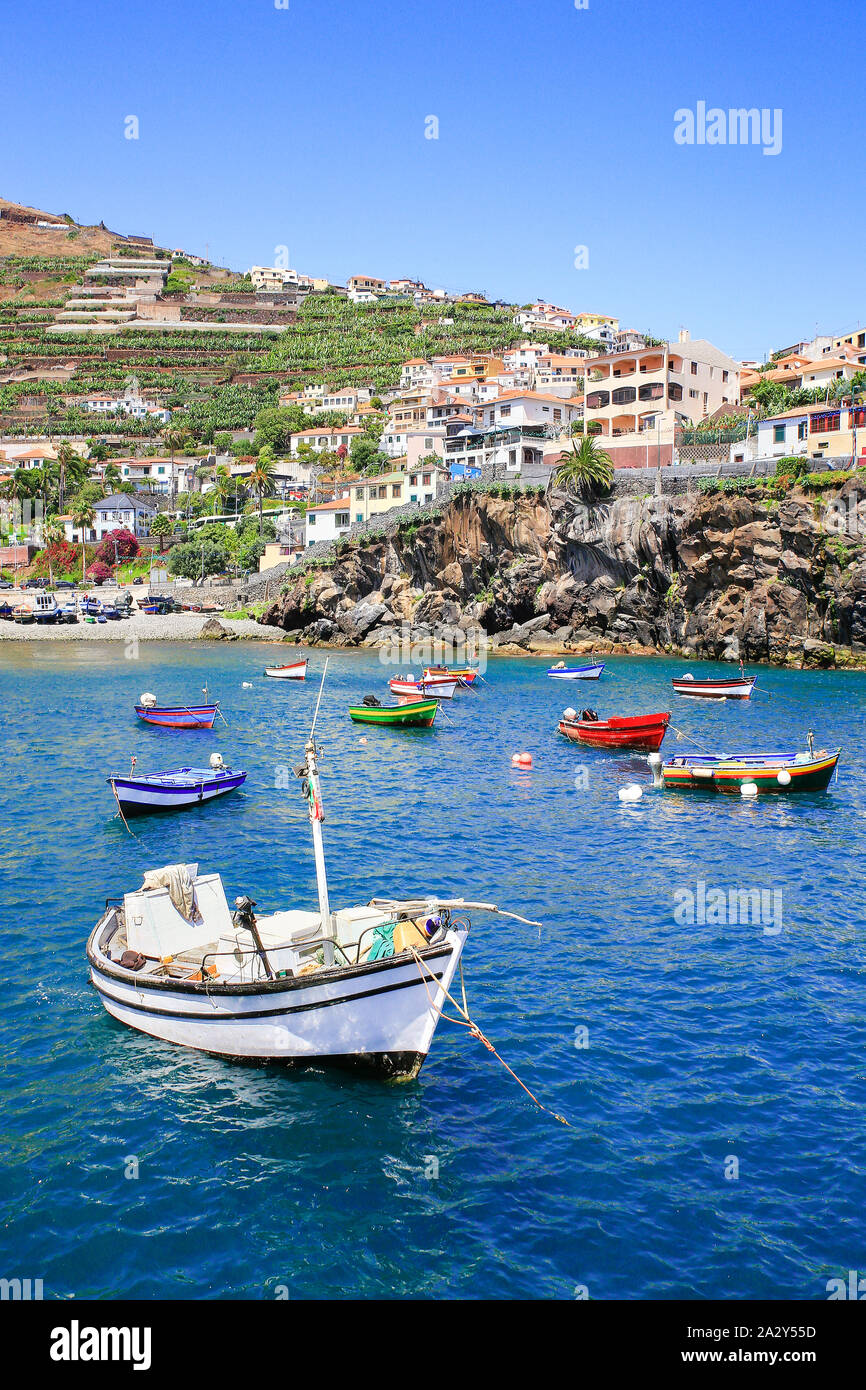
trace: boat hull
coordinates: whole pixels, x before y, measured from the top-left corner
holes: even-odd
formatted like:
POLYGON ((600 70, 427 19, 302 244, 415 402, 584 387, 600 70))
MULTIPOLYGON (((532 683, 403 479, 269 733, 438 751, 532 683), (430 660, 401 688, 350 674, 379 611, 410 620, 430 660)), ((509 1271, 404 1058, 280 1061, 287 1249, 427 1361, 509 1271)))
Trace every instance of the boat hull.
POLYGON ((671 683, 676 694, 695 698, 717 699, 735 699, 746 700, 750 698, 758 677, 746 679, 697 681, 674 678, 671 683))
POLYGON ((213 729, 219 705, 179 707, 159 707, 147 708, 136 704, 135 709, 137 716, 145 722, 161 727, 184 729, 213 729))
POLYGON ((278 1062, 295 1066, 330 1066, 358 1068, 397 1080, 416 1077, 430 1048, 439 1016, 465 944, 467 931, 450 929, 442 945, 423 949, 424 973, 408 953, 368 964, 337 970, 321 970, 310 976, 241 986, 156 980, 121 969, 105 959, 97 949, 98 923, 87 946, 91 980, 107 1012, 119 1022, 166 1042, 229 1059, 255 1063, 278 1062))
MULTIPOLYGON (((211 772, 202 771, 202 777, 196 782, 190 778, 185 785, 179 781, 174 784, 154 778, 108 778, 123 813, 128 816, 160 811, 174 811, 201 804, 228 794, 243 785, 248 774, 244 771, 234 772, 215 779, 211 772)), ((172 774, 164 774, 168 779, 172 774)))
POLYGON ((605 721, 575 720, 562 720, 559 725, 559 732, 570 740, 591 747, 616 751, 654 752, 660 749, 670 720, 669 712, 628 718, 615 718, 605 721))
POLYGON ((838 750, 799 763, 786 759, 774 762, 708 758, 676 759, 663 765, 661 770, 662 784, 667 790, 704 791, 738 794, 743 783, 755 783, 759 794, 784 794, 825 791, 836 769, 840 754, 838 750), (779 783, 778 777, 780 770, 788 773, 791 781, 779 783))
POLYGON ((350 707, 349 714, 354 723, 400 727, 429 727, 433 725, 438 706, 438 700, 423 700, 417 699, 395 707, 380 707, 370 706, 350 707))
POLYGON ((605 668, 605 663, 596 663, 584 667, 559 670, 551 668, 547 672, 548 676, 555 679, 568 680, 574 680, 581 679, 586 680, 599 678, 605 668))

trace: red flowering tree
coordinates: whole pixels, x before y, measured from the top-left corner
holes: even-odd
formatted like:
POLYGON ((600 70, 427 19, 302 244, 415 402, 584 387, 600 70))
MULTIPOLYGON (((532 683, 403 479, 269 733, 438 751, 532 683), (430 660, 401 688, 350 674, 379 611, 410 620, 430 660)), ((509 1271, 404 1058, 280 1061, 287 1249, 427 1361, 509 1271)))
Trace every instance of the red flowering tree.
POLYGON ((138 555, 140 548, 139 542, 133 533, 124 528, 119 528, 105 535, 97 553, 97 559, 108 565, 114 565, 117 560, 129 560, 138 555))
POLYGON ((112 569, 102 561, 97 559, 87 569, 86 576, 89 580, 97 584, 101 584, 112 576, 112 569))

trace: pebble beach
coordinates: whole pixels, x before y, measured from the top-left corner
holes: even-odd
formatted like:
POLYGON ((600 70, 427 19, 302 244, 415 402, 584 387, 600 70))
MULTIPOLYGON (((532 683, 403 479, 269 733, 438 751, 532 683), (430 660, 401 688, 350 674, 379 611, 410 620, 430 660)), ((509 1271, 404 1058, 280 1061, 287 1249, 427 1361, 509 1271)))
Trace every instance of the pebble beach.
POLYGON ((231 619, 218 615, 201 613, 149 614, 135 612, 130 617, 99 623, 78 622, 74 624, 22 624, 11 621, 0 622, 0 641, 25 642, 130 641, 187 641, 200 637, 204 625, 216 616, 222 627, 240 639, 280 643, 279 629, 263 626, 253 619, 231 619))

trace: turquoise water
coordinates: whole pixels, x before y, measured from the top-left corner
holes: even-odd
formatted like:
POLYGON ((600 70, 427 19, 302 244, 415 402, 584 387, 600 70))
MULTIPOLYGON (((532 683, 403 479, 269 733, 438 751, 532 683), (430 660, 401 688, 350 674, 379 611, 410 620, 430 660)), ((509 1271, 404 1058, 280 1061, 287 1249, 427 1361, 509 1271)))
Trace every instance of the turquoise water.
POLYGON ((83 946, 105 898, 138 884, 143 868, 184 858, 221 872, 230 898, 247 891, 263 910, 315 901, 307 815, 294 777, 287 791, 279 770, 299 761, 318 687, 264 681, 265 650, 251 645, 141 644, 139 660, 125 660, 122 644, 19 644, 0 648, 3 1020, 0 1273, 43 1279, 46 1296, 165 1298, 389 1296, 572 1298, 580 1285, 594 1298, 824 1298, 827 1279, 866 1266, 864 1107, 866 1100, 862 875, 865 829, 866 675, 761 670, 763 693, 744 705, 672 701, 668 683, 683 663, 613 659, 599 684, 571 689, 546 679, 542 659, 493 659, 480 692, 461 692, 429 733, 354 727, 344 710, 390 675, 373 654, 333 653, 320 719, 329 875, 335 906, 418 886, 496 901, 544 922, 541 930, 478 915, 464 956, 470 1009, 499 1051, 542 1102, 571 1119, 569 1130, 536 1108, 490 1054, 458 1028, 442 1023, 419 1081, 402 1087, 336 1074, 246 1068, 174 1049, 114 1023, 89 987, 83 946), (616 788, 648 777, 643 760, 575 748, 553 732, 567 702, 614 714, 673 708, 673 723, 703 744, 733 749, 803 745, 806 730, 844 750, 839 779, 826 795, 758 800, 651 793, 624 807, 616 788), (133 839, 118 820, 104 778, 110 770, 159 771, 216 751, 250 772, 245 792, 185 814, 135 820, 133 839), (698 886, 781 890, 782 921, 680 922, 676 906, 698 886), (212 732, 150 730, 135 719, 131 704, 146 689, 167 701, 196 698, 206 679, 229 721, 212 732), (532 772, 511 769, 512 752, 532 752, 532 772))

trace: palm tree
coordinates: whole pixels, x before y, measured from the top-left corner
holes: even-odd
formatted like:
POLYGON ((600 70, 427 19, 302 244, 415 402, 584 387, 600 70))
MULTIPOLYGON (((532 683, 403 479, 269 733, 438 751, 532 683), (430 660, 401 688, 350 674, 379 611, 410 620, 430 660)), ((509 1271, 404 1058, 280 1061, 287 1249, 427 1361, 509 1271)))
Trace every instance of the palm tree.
POLYGON ((188 428, 169 424, 160 432, 165 446, 169 449, 172 467, 171 488, 171 495, 176 496, 174 459, 176 452, 184 447, 190 438, 190 432, 188 428))
POLYGON ((120 470, 114 462, 107 463, 103 472, 103 482, 109 496, 113 492, 121 485, 122 479, 120 470))
POLYGON ((276 466, 276 462, 273 450, 270 445, 265 445, 260 450, 250 476, 250 482, 258 495, 259 503, 259 530, 261 538, 263 526, 263 497, 273 495, 274 489, 274 474, 276 466))
POLYGON ((571 449, 560 456, 560 464, 549 480, 567 491, 573 491, 585 501, 590 501, 596 494, 609 490, 613 477, 613 465, 610 454, 598 446, 594 436, 584 435, 579 442, 573 440, 571 449))
POLYGON ((72 515, 73 533, 76 528, 80 529, 80 535, 82 550, 82 583, 86 580, 85 529, 92 525, 95 513, 92 504, 85 500, 79 500, 73 506, 72 515))

